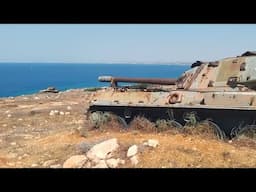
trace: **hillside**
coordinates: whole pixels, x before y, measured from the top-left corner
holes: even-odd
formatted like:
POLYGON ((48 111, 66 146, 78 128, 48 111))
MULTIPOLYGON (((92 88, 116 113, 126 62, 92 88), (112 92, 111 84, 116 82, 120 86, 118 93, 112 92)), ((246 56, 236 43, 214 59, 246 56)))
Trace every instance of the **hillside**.
POLYGON ((158 133, 147 129, 147 127, 152 125, 148 122, 133 124, 129 130, 121 129, 117 122, 112 122, 104 126, 100 129, 92 129, 89 123, 84 116, 84 112, 88 106, 88 102, 92 95, 92 92, 86 92, 81 88, 58 93, 45 93, 14 97, 4 98, 0 98, 0 167, 8 168, 41 167, 61 168, 66 160, 75 155, 83 156, 91 147, 103 141, 114 138, 117 140, 119 147, 115 155, 119 157, 123 161, 116 167, 127 167, 146 168, 150 167, 159 168, 188 168, 192 167, 197 168, 210 167, 210 168, 256 167, 256 142, 252 139, 246 138, 242 138, 231 141, 221 141, 203 134, 190 133, 176 133, 173 131, 165 131, 158 133), (133 145, 138 146, 136 163, 126 156, 127 150, 133 145), (150 139, 156 140, 159 144, 155 147, 147 147, 142 144, 150 139))

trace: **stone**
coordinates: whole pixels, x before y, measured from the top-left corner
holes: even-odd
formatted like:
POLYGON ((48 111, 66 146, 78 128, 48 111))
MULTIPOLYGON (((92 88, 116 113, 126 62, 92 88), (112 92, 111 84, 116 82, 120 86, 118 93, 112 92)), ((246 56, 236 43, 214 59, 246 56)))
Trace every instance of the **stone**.
POLYGON ((143 144, 144 145, 149 146, 154 148, 158 146, 159 145, 159 141, 154 139, 149 139, 148 141, 143 144))
POLYGON ((232 140, 229 140, 228 143, 232 143, 232 140))
POLYGON ((7 114, 11 111, 8 110, 4 112, 6 113, 7 114))
POLYGON ((108 168, 108 167, 105 161, 104 160, 100 160, 96 165, 91 168, 108 168))
POLYGON ((119 163, 119 159, 116 159, 112 158, 107 160, 106 159, 106 163, 108 167, 113 168, 117 168, 119 163))
POLYGON ((60 111, 60 115, 64 115, 65 113, 62 111, 60 111))
POLYGON ((56 163, 57 161, 57 159, 53 159, 51 160, 46 161, 43 163, 43 167, 49 167, 51 165, 56 163))
POLYGON ((21 118, 19 118, 18 121, 23 121, 23 119, 21 118))
POLYGON ((37 167, 39 165, 37 164, 32 164, 31 167, 37 167))
POLYGON ((135 156, 131 157, 130 160, 132 164, 133 165, 137 165, 139 162, 136 154, 135 156))
POLYGON ((88 158, 84 155, 76 155, 74 156, 73 156, 66 160, 63 165, 63 168, 82 168, 85 163, 86 163, 87 159, 88 158))
POLYGON ((111 158, 112 155, 114 151, 116 151, 119 147, 119 143, 118 145, 117 140, 118 139, 114 138, 102 142, 93 146, 87 153, 87 157, 90 159, 95 161, 95 159, 102 159, 111 158))
POLYGON ((15 142, 11 142, 10 145, 14 146, 18 143, 15 142))
POLYGON ((133 145, 130 147, 129 148, 127 152, 127 157, 131 157, 137 154, 138 150, 138 146, 137 145, 133 145))
POLYGON ((3 124, 2 127, 7 127, 7 124, 3 124))
POLYGON ((13 116, 10 114, 7 115, 8 119, 9 118, 13 116))
POLYGON ((65 112, 65 115, 70 115, 72 113, 68 112, 65 112))
POLYGON ((50 168, 62 168, 61 164, 53 164, 55 165, 50 165, 50 168))
POLYGON ((38 97, 34 97, 35 100, 40 100, 40 98, 38 97))
POLYGON ((125 160, 119 159, 119 163, 123 165, 125 164, 125 160))
POLYGON ((71 110, 73 108, 71 106, 67 106, 67 110, 71 110))

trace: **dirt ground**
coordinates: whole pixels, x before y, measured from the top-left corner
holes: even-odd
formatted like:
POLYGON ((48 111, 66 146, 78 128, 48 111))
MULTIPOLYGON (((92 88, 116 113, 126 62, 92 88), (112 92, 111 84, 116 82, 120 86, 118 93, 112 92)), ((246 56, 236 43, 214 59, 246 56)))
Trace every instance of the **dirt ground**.
POLYGON ((81 88, 58 93, 47 93, 5 98, 0 98, 0 167, 5 168, 45 168, 49 167, 54 168, 59 168, 63 165, 64 161, 73 155, 80 154, 79 147, 82 142, 93 143, 103 140, 113 138, 117 138, 124 152, 133 144, 140 144, 149 139, 157 139, 160 145, 152 150, 145 150, 138 155, 139 162, 136 166, 132 166, 130 162, 126 159, 126 163, 120 167, 153 168, 241 168, 256 167, 256 141, 248 138, 230 141, 223 141, 201 135, 164 132, 158 133, 141 131, 132 129, 128 130, 119 129, 112 126, 97 130, 91 130, 84 132, 81 136, 81 130, 87 130, 88 123, 85 117, 84 113, 88 106, 88 102, 92 96, 92 92, 86 92, 81 88), (58 110, 58 115, 50 115, 51 110, 58 110))

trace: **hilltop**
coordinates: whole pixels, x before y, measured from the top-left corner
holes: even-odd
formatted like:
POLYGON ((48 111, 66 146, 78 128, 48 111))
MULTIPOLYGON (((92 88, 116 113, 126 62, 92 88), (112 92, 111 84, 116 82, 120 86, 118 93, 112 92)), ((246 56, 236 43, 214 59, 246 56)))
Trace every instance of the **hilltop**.
MULTIPOLYGON (((85 154, 94 146, 106 140, 115 138, 119 147, 114 156, 119 158, 120 162, 117 167, 127 167, 146 168, 150 167, 163 168, 184 168, 193 167, 197 168, 206 167, 256 167, 256 142, 252 139, 246 138, 242 138, 230 141, 221 141, 203 134, 190 134, 178 133, 171 131, 156 132, 147 130, 147 126, 151 126, 151 124, 142 120, 128 129, 121 129, 117 123, 113 122, 104 126, 100 129, 93 129, 88 121, 85 117, 84 113, 88 106, 88 102, 92 96, 93 92, 88 92, 81 89, 74 89, 63 92, 55 93, 41 93, 16 97, 0 98, 0 167, 10 168, 39 167, 61 168, 66 160, 75 155, 80 155, 76 158, 85 158, 85 154), (128 149, 136 151, 136 159, 128 158, 126 154, 128 149), (153 147, 148 147, 144 144, 149 140, 157 141, 157 146, 153 147), (128 148, 134 145, 138 146, 131 149, 128 148)), ((87 167, 93 167, 86 164, 87 167)), ((112 159, 112 163, 116 161, 112 159)))

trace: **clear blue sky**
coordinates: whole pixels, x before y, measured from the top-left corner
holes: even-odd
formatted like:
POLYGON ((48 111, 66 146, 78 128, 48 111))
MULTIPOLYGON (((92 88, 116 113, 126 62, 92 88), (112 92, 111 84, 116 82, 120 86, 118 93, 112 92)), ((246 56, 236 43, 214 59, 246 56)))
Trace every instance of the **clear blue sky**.
POLYGON ((116 63, 121 62, 141 62, 145 63, 182 61, 191 62, 198 60, 214 60, 231 56, 237 56, 248 50, 256 50, 256 24, 241 24, 239 25, 223 24, 127 24, 0 24, 0 62, 77 62, 81 63, 100 62, 112 62, 116 63))

